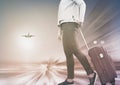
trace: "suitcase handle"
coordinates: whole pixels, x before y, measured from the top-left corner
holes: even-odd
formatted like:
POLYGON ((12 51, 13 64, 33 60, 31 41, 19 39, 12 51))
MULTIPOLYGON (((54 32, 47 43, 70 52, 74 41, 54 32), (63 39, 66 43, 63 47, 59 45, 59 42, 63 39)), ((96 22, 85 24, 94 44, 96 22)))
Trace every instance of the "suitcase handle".
POLYGON ((88 51, 90 49, 87 43, 87 40, 86 40, 84 35, 81 29, 82 28, 79 28, 80 30, 81 35, 86 47, 87 47, 88 51))

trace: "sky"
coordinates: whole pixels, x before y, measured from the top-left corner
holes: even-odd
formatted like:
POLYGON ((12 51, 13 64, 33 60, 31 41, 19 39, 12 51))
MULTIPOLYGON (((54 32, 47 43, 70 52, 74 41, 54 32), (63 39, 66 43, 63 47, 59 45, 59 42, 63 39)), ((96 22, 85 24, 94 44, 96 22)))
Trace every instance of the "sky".
MULTIPOLYGON (((65 60, 65 57, 62 46, 62 42, 57 39, 57 33, 58 29, 57 24, 57 17, 58 7, 60 0, 0 0, 0 63, 15 62, 39 62, 46 61, 50 59, 54 59, 65 60), (36 36, 29 39, 22 37, 22 35, 24 35, 28 33, 28 32, 33 35, 35 35, 36 36)), ((93 47, 92 41, 96 40, 100 43, 103 40, 105 42, 104 46, 108 51, 111 56, 115 61, 119 61, 120 59, 119 52, 120 54, 120 44, 119 46, 120 38, 120 9, 119 11, 120 5, 119 0, 85 0, 87 7, 83 31, 86 37, 88 43, 90 47, 93 47)), ((82 38, 80 38, 81 42, 81 48, 86 55, 87 55, 87 50, 82 41, 82 38)))

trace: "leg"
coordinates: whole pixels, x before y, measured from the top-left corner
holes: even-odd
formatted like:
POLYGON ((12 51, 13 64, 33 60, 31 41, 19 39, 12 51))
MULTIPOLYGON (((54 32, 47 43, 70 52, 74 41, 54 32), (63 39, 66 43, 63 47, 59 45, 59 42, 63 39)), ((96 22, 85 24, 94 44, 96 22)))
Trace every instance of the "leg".
POLYGON ((94 85, 96 77, 96 74, 92 69, 86 57, 87 56, 85 56, 79 51, 75 51, 74 53, 75 55, 79 60, 83 66, 86 71, 89 78, 90 84, 88 85, 94 85))
POLYGON ((88 75, 92 74, 94 72, 91 67, 86 57, 81 51, 77 50, 74 52, 75 55, 78 59, 86 71, 88 75))
POLYGON ((73 37, 73 41, 72 44, 73 42, 72 47, 74 50, 74 54, 78 59, 79 60, 86 71, 89 79, 90 83, 89 85, 94 85, 96 77, 96 74, 91 67, 86 57, 80 50, 80 46, 79 43, 80 45, 79 38, 79 34, 80 32, 78 27, 77 29, 77 25, 74 31, 73 37))
POLYGON ((64 52, 66 56, 67 69, 67 74, 68 72, 67 77, 69 79, 73 79, 74 77, 74 64, 73 53, 69 50, 71 49, 69 49, 64 46, 64 52))
POLYGON ((62 23, 63 35, 63 40, 62 38, 63 42, 63 45, 64 51, 66 58, 67 68, 67 72, 68 72, 67 76, 69 79, 73 79, 74 77, 74 65, 73 52, 71 47, 73 34, 74 33, 73 29, 74 31, 73 27, 75 27, 73 25, 75 24, 71 23, 64 23, 63 25, 62 23))
POLYGON ((68 31, 68 26, 70 25, 64 25, 62 26, 63 28, 63 44, 64 52, 66 57, 67 69, 67 78, 64 82, 57 84, 60 85, 65 85, 74 84, 74 81, 70 81, 68 80, 73 80, 74 76, 74 64, 73 53, 71 49, 71 45, 70 41, 71 43, 70 38, 70 34, 68 34, 72 32, 69 30, 68 31), (64 28, 65 28, 65 29, 64 30, 64 28))
POLYGON ((73 77, 74 79, 74 62, 73 55, 71 51, 70 52, 68 48, 67 50, 64 46, 64 51, 66 56, 67 70, 67 78, 64 82, 57 84, 60 85, 70 85, 74 84, 73 77), (72 80, 73 81, 68 81, 70 80, 72 80), (68 79, 69 79, 69 80, 68 80, 68 79))

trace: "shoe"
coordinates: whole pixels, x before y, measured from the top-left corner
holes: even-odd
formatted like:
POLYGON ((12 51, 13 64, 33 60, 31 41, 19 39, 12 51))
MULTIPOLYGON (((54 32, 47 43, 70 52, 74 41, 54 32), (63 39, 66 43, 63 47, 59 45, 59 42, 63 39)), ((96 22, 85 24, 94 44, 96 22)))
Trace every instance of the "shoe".
POLYGON ((96 73, 94 71, 94 76, 91 78, 89 78, 90 82, 90 84, 88 85, 94 85, 96 78, 96 73))
POLYGON ((66 79, 64 82, 57 84, 60 85, 70 85, 74 84, 74 81, 70 82, 69 81, 68 83, 66 79))

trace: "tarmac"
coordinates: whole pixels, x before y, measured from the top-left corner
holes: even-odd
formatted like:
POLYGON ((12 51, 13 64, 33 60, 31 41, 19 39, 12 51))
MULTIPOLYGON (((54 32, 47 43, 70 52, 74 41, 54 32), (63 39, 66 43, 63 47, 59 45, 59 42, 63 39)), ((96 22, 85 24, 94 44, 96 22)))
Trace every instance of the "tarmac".
MULTIPOLYGON (((52 65, 48 66, 47 64, 40 64, 42 65, 37 64, 33 64, 31 65, 20 65, 8 66, 4 66, 0 67, 0 85, 56 85, 61 82, 65 80, 66 78, 66 74, 67 74, 66 70, 66 66, 62 65, 56 66, 57 65, 52 65)), ((75 80, 74 78, 75 84, 73 85, 87 85, 89 84, 89 80, 88 79, 85 71, 81 69, 75 69, 75 80)), ((120 85, 120 70, 116 70, 117 74, 117 78, 114 80, 116 80, 115 85, 120 85)), ((95 85, 101 85, 98 76, 95 83, 95 85)), ((112 85, 109 83, 107 83, 107 85, 112 85)))

